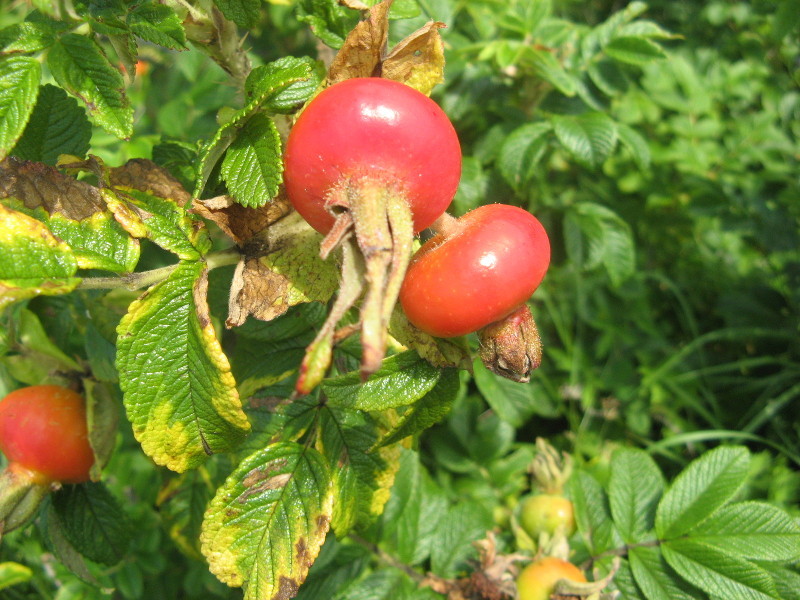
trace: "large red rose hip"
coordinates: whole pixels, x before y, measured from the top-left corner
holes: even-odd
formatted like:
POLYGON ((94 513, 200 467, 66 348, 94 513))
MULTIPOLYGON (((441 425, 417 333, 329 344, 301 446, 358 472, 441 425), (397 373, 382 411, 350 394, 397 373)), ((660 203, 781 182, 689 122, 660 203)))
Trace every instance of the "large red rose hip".
POLYGON ((12 466, 17 465, 27 469, 43 480, 67 483, 79 483, 88 480, 94 460, 94 455, 88 439, 84 398, 76 392, 56 385, 39 385, 18 389, 8 394, 0 403, 0 449, 12 466))
POLYGON ((439 106, 425 95, 402 83, 380 78, 353 78, 338 83, 324 90, 308 104, 291 130, 287 141, 284 178, 288 197, 297 210, 311 226, 322 233, 328 233, 335 220, 324 204, 331 191, 346 184, 348 178, 364 177, 393 186, 398 185, 410 205, 416 232, 426 228, 447 209, 455 193, 459 182, 461 167, 460 145, 452 124, 439 106))
POLYGON ((400 292, 400 302, 410 322, 425 332, 438 337, 453 337, 476 331, 507 316, 526 302, 541 282, 549 266, 550 256, 549 239, 541 223, 524 209, 508 205, 494 204, 477 208, 448 225, 447 230, 428 240, 412 259, 400 292))

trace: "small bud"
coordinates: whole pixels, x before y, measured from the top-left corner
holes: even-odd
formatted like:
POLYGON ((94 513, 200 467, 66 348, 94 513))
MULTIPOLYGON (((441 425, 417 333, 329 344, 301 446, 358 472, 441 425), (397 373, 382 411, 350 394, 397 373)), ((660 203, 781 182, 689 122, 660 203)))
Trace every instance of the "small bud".
POLYGON ((535 322, 527 305, 523 305, 509 316, 487 326, 479 331, 480 346, 479 355, 484 365, 491 371, 498 375, 517 382, 526 383, 530 378, 530 372, 540 366, 542 355, 542 343, 535 322))

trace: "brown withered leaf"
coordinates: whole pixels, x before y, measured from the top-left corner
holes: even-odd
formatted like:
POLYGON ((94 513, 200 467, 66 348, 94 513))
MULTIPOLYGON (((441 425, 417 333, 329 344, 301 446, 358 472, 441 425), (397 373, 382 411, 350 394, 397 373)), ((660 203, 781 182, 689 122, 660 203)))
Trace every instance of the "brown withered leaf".
POLYGON ((243 324, 249 315, 261 320, 268 321, 285 313, 288 308, 297 304, 314 301, 327 302, 338 287, 338 271, 333 260, 323 261, 319 256, 320 235, 309 226, 296 212, 292 212, 263 231, 246 245, 246 255, 238 265, 231 287, 229 302, 229 315, 225 325, 233 327, 243 324))
POLYGON ((191 196, 184 188, 181 183, 164 168, 147 159, 131 159, 124 165, 109 170, 109 182, 114 187, 126 187, 152 194, 158 197, 172 199, 180 206, 184 206, 191 200, 191 196))
POLYGON ((258 208, 249 208, 236 203, 229 195, 205 200, 195 199, 191 211, 213 222, 237 244, 242 245, 273 223, 290 213, 293 209, 282 188, 280 194, 271 202, 258 208))
POLYGON ((369 77, 379 75, 381 62, 386 50, 388 38, 388 14, 393 0, 385 0, 370 8, 368 18, 360 22, 356 26, 348 35, 344 43, 331 64, 328 75, 328 83, 332 84, 355 77, 369 77))
POLYGON ((65 175, 53 167, 42 163, 20 160, 12 156, 0 162, 0 197, 7 198, 12 197, 21 201, 29 209, 43 208, 51 215, 58 213, 78 222, 98 212, 102 212, 105 207, 97 188, 86 183, 65 175))
POLYGON ((447 26, 443 22, 431 21, 397 44, 383 61, 381 73, 383 77, 404 83, 416 89, 424 94, 429 95, 435 86, 444 81, 444 45, 438 30, 447 26))

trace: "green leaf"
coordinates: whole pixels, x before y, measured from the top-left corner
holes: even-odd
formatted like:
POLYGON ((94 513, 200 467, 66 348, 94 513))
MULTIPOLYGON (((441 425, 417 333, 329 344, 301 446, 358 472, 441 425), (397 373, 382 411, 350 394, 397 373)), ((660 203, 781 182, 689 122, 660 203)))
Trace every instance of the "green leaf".
POLYGON ((605 551, 619 546, 622 542, 621 538, 614 525, 610 512, 608 498, 597 480, 591 475, 584 471, 576 471, 569 480, 566 488, 568 496, 574 504, 577 528, 588 548, 595 555, 600 554, 605 551))
POLYGON ((179 264, 168 279, 156 285, 132 304, 118 328, 117 364, 127 412, 134 434, 146 453, 157 463, 180 472, 199 465, 209 454, 232 451, 250 428, 243 412, 228 361, 220 346, 211 323, 206 302, 207 270, 202 262, 185 262, 179 264))
POLYGON ((256 114, 248 120, 246 127, 242 128, 227 150, 221 166, 222 177, 232 195, 239 204, 252 208, 263 206, 277 195, 282 178, 281 142, 280 135, 272 119, 263 114, 256 114))
POLYGON ((720 447, 704 454, 689 465, 676 477, 663 497, 657 509, 655 526, 659 539, 668 540, 684 535, 711 515, 718 509, 730 501, 747 480, 750 455, 745 447, 720 447))
POLYGON ((244 456, 273 443, 284 441, 297 441, 315 424, 320 408, 319 400, 311 395, 292 399, 288 396, 294 391, 293 385, 285 391, 282 396, 260 394, 249 397, 246 409, 246 413, 252 425, 252 432, 237 450, 237 455, 244 456))
POLYGON ((298 20, 308 23, 314 35, 330 47, 337 49, 341 47, 347 35, 355 25, 358 19, 358 12, 345 9, 335 0, 299 0, 298 5, 298 20))
POLYGON ((247 98, 259 97, 263 90, 273 86, 276 76, 283 77, 286 71, 309 72, 310 76, 289 85, 277 93, 269 96, 264 105, 265 110, 276 113, 290 113, 308 101, 324 80, 326 74, 323 64, 308 57, 299 58, 288 56, 253 69, 248 76, 245 85, 245 93, 247 98))
POLYGON ((439 520, 447 509, 447 499, 444 493, 435 483, 421 464, 417 453, 403 448, 400 458, 400 467, 395 478, 395 483, 378 527, 380 539, 388 552, 404 563, 411 565, 416 565, 427 559, 430 554, 439 520))
POLYGON ((93 39, 72 32, 64 35, 53 45, 48 54, 47 63, 54 78, 63 88, 83 102, 94 120, 108 132, 121 138, 128 138, 132 135, 133 123, 133 109, 124 93, 124 83, 121 74, 111 64, 101 49, 93 39))
POLYGON ((341 410, 326 405, 320 414, 320 434, 318 448, 328 461, 333 477, 335 502, 333 508, 332 528, 340 539, 354 528, 361 531, 373 524, 382 513, 389 496, 399 464, 399 447, 374 449, 382 433, 379 422, 363 411, 341 410))
POLYGON ((603 49, 606 55, 613 59, 623 63, 641 66, 649 63, 655 60, 663 59, 667 57, 666 53, 658 44, 647 38, 643 37, 626 36, 624 37, 616 37, 609 42, 603 49))
POLYGON ((38 21, 27 21, 11 25, 0 30, 0 50, 3 54, 26 53, 33 53, 40 52, 48 48, 55 40, 58 32, 66 28, 66 24, 43 19, 38 21))
POLYGON ((269 598, 291 598, 295 596, 326 537, 330 522, 333 499, 331 479, 325 460, 316 450, 296 443, 277 443, 257 452, 245 459, 227 479, 210 504, 202 527, 201 548, 213 573, 223 582, 232 586, 245 586, 244 600, 257 600, 269 598))
POLYGON ((466 569, 468 560, 477 558, 477 551, 473 543, 485 537, 487 532, 495 526, 491 512, 481 504, 470 501, 463 501, 451 507, 438 521, 435 536, 431 543, 431 571, 438 576, 446 578, 454 578, 462 571, 466 569))
POLYGON ((63 533, 76 550, 90 560, 107 565, 114 565, 124 558, 131 541, 134 529, 133 525, 116 499, 103 484, 90 482, 82 484, 66 486, 51 496, 54 512, 60 520, 63 533))
POLYGON ((6 561, 0 563, 0 590, 16 585, 27 582, 32 578, 33 574, 32 570, 26 566, 15 562, 6 561))
POLYGON ((40 88, 37 102, 24 132, 11 153, 20 158, 55 165, 60 154, 69 154, 80 157, 85 156, 88 151, 91 134, 91 126, 86 117, 85 111, 79 106, 74 98, 69 97, 63 89, 47 84, 40 88))
POLYGON ((285 68, 273 69, 259 72, 258 79, 252 78, 246 106, 233 114, 229 120, 218 130, 213 138, 206 144, 201 152, 200 163, 194 197, 199 197, 217 163, 255 113, 286 89, 293 85, 311 78, 314 72, 310 64, 304 61, 298 62, 287 62, 285 68))
POLYGON ((625 124, 621 123, 617 123, 617 128, 619 139, 622 144, 631 154, 638 167, 642 170, 647 170, 650 168, 651 160, 650 148, 647 140, 640 135, 636 130, 625 124))
POLYGON ((552 129, 550 122, 538 122, 526 124, 514 130, 505 140, 501 146, 497 161, 501 173, 508 183, 515 189, 520 190, 535 176, 536 170, 548 144, 548 134, 552 129))
POLYGON ((260 16, 261 0, 214 0, 214 2, 225 17, 245 29, 251 28, 257 24, 260 16))
POLYGON ((666 562, 658 548, 650 547, 634 547, 629 550, 628 555, 631 570, 636 583, 643 592, 647 600, 697 600, 700 591, 691 587, 682 580, 666 562))
POLYGON ((620 448, 614 452, 611 462, 611 472, 608 491, 610 510, 616 526, 626 543, 636 543, 644 540, 654 527, 656 507, 663 493, 665 485, 664 479, 656 463, 646 452, 636 449, 620 448))
POLYGON ((473 367, 475 382, 483 396, 492 408, 502 420, 516 427, 523 425, 532 415, 537 414, 548 417, 553 417, 558 414, 558 410, 541 387, 535 382, 521 384, 496 375, 487 369, 480 361, 476 361, 473 367))
POLYGON ((416 352, 408 351, 384 359, 381 368, 366 381, 362 382, 360 372, 356 371, 339 376, 327 379, 321 384, 322 391, 326 394, 331 405, 346 408, 375 411, 410 405, 430 391, 437 383, 441 375, 441 371, 420 358, 416 352))
POLYGON ((559 141, 566 150, 571 153, 578 162, 588 168, 597 168, 602 164, 615 148, 618 136, 616 124, 606 113, 593 112, 575 116, 556 115, 551 118, 555 134, 559 141))
POLYGON ((201 559, 199 541, 201 527, 206 508, 214 495, 215 490, 206 469, 201 467, 170 479, 161 489, 157 501, 158 513, 169 533, 170 537, 186 555, 201 559))
POLYGON ((724 552, 712 546, 689 539, 679 539, 662 543, 661 547, 664 558, 675 571, 693 585, 713 596, 727 600, 758 600, 779 599, 774 581, 767 571, 751 562, 724 552))
POLYGON ((161 247, 174 253, 182 260, 196 260, 209 250, 210 246, 206 230, 202 225, 202 221, 171 198, 161 198, 153 194, 126 187, 120 187, 112 189, 107 188, 101 191, 123 200, 133 208, 145 230, 147 237, 161 247))
POLYGON ((1 56, 0 61, 0 160, 5 158, 23 133, 33 110, 39 90, 39 83, 41 76, 41 65, 36 59, 22 56, 1 56))
POLYGON ((127 15, 127 22, 131 29, 137 36, 146 41, 174 50, 186 50, 186 36, 181 20, 174 10, 168 6, 151 2, 145 2, 134 7, 127 15))
POLYGON ((751 501, 736 503, 723 507, 690 532, 693 541, 713 546, 723 552, 746 559, 776 562, 790 562, 800 557, 800 526, 789 514, 777 507, 763 502, 751 501))
POLYGON ((138 263, 140 248, 138 240, 132 238, 114 218, 112 214, 104 212, 98 212, 80 221, 74 221, 59 213, 41 217, 55 235, 66 242, 72 248, 80 269, 99 269, 121 273, 131 273, 138 263))
POLYGON ((568 97, 572 97, 576 94, 577 88, 576 82, 573 76, 568 72, 564 68, 556 57, 551 52, 534 48, 530 46, 525 46, 520 61, 523 65, 531 68, 536 75, 551 84, 563 94, 568 97))
POLYGON ((68 246, 56 238, 52 234, 42 223, 22 213, 11 210, 0 204, 0 308, 12 302, 41 295, 52 295, 68 293, 81 281, 74 276, 78 267, 74 255, 68 246))
POLYGON ((582 202, 572 207, 565 217, 565 233, 567 253, 570 259, 588 269, 603 266, 614 286, 619 286, 634 273, 636 266, 636 259, 632 232, 627 222, 606 207, 588 202, 582 202))
POLYGON ((460 381, 457 369, 449 368, 443 370, 439 379, 433 388, 399 415, 399 418, 390 431, 380 440, 380 445, 384 446, 394 443, 423 431, 442 420, 448 413, 460 390, 460 381))

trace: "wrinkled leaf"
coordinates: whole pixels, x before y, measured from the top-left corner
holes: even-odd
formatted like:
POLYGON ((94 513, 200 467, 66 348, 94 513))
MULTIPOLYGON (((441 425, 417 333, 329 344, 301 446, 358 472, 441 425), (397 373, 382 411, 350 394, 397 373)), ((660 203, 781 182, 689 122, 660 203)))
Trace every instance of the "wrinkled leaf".
POLYGON ((41 64, 35 59, 31 57, 13 56, 0 56, 0 160, 5 158, 23 133, 33 110, 39 90, 39 81, 41 77, 41 64))

